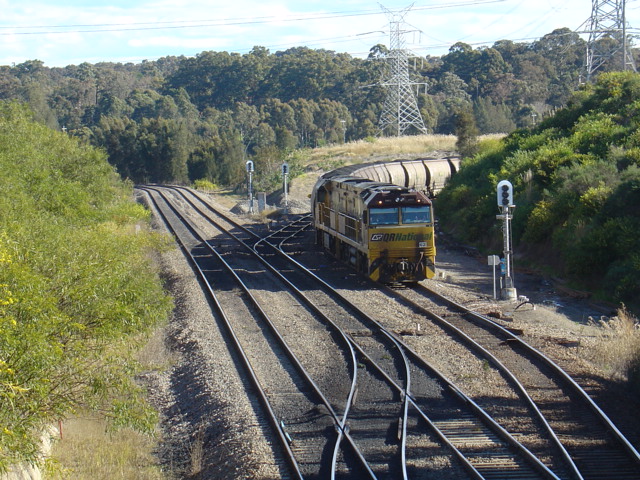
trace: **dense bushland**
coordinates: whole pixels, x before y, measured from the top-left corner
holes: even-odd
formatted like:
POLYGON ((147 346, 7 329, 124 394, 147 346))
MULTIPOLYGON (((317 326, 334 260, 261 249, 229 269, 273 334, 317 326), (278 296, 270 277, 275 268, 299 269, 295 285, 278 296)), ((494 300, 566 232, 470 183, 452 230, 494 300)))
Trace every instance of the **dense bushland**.
MULTIPOLYGON (((254 181, 273 186, 281 162, 289 161, 292 150, 365 139, 378 134, 378 121, 387 95, 380 82, 389 78, 385 58, 387 46, 374 45, 367 59, 355 58, 345 53, 299 47, 273 52, 258 46, 246 54, 205 51, 193 57, 166 57, 138 64, 86 63, 51 69, 36 59, 13 66, 0 66, 0 99, 14 99, 28 103, 41 121, 55 129, 62 129, 105 149, 111 162, 122 176, 137 182, 183 182, 204 179, 223 186, 244 187, 244 163, 251 158, 256 166, 254 181)), ((564 27, 530 43, 500 40, 490 47, 475 48, 462 42, 454 44, 445 56, 417 58, 411 62, 411 80, 428 87, 418 92, 417 102, 430 134, 456 134, 461 122, 483 134, 512 132, 515 128, 530 127, 563 106, 579 83, 587 43, 577 34, 564 27)), ((612 70, 622 63, 614 57, 599 70, 612 70)), ((462 143, 464 149, 474 145, 462 143)))
POLYGON ((80 407, 100 409, 112 418, 114 425, 126 424, 149 430, 155 425, 153 412, 145 406, 131 380, 135 365, 129 359, 129 351, 141 335, 157 322, 167 318, 172 303, 163 290, 149 252, 162 246, 165 240, 140 228, 147 220, 148 212, 132 201, 132 186, 122 182, 104 154, 66 135, 34 122, 26 109, 16 104, 0 103, 0 297, 0 472, 15 462, 34 460, 39 436, 47 425, 80 407))
POLYGON ((443 226, 467 242, 479 242, 487 251, 498 252, 502 238, 497 219, 496 184, 503 179, 509 179, 514 186, 516 208, 513 221, 514 239, 520 262, 531 262, 599 293, 608 299, 637 306, 640 295, 640 82, 640 74, 619 72, 602 74, 595 85, 588 85, 573 95, 565 107, 533 129, 516 131, 502 140, 483 144, 481 153, 464 161, 461 169, 436 201, 443 226))

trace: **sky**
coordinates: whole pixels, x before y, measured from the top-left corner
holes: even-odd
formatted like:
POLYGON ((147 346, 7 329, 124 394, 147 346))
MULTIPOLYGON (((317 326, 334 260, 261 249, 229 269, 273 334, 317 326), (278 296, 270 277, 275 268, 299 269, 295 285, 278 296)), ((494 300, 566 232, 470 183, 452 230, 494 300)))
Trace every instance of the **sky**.
MULTIPOLYGON (((456 42, 464 42, 475 48, 490 46, 499 40, 530 43, 558 28, 586 31, 591 13, 591 0, 454 0, 408 1, 386 0, 382 2, 355 0, 279 0, 268 2, 261 0, 53 0, 0 0, 0 65, 16 65, 29 60, 39 60, 49 67, 105 62, 136 63, 168 56, 194 56, 203 51, 222 51, 246 54, 255 46, 266 47, 271 53, 301 46, 347 53, 364 59, 372 46, 379 44, 389 45, 392 26, 398 27, 406 48, 417 55, 443 56, 456 42)), ((640 33, 640 0, 626 0, 626 17, 631 33, 640 33)))

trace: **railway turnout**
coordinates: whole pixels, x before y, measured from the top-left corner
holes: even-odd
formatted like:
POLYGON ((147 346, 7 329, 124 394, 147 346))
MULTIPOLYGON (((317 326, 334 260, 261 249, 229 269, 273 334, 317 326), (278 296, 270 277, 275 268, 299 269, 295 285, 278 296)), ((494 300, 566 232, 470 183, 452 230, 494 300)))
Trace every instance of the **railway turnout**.
MULTIPOLYGON (((154 210, 178 241, 209 297, 216 318, 245 375, 267 429, 272 432, 278 456, 285 460, 290 478, 420 478, 439 471, 443 478, 593 479, 604 478, 640 478, 640 458, 632 446, 580 388, 549 361, 498 325, 485 325, 486 320, 434 296, 423 289, 381 290, 380 294, 410 310, 426 325, 432 323, 465 350, 470 362, 482 363, 513 392, 509 404, 493 405, 486 399, 473 399, 411 346, 419 337, 399 334, 345 294, 344 287, 334 288, 324 276, 319 261, 302 262, 310 237, 308 217, 300 216, 273 231, 245 226, 210 204, 204 196, 185 188, 141 186, 154 210), (617 472, 616 477, 608 477, 606 472, 617 472)), ((380 286, 361 279, 352 289, 376 289, 380 286)))

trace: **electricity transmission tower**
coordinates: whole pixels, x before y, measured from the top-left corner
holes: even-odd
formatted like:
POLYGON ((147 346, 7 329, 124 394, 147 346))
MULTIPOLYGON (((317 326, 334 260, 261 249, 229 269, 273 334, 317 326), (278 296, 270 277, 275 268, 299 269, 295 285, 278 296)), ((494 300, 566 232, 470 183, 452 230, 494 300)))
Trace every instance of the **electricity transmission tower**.
POLYGON ((595 71, 608 61, 615 58, 621 54, 623 70, 636 70, 627 35, 625 14, 626 0, 592 0, 592 9, 591 18, 587 20, 589 37, 587 48, 585 67, 586 73, 586 80, 590 81, 595 71))
POLYGON ((427 130, 417 104, 416 98, 412 87, 425 84, 412 83, 409 76, 409 53, 405 48, 406 43, 404 35, 406 34, 404 17, 413 5, 406 8, 397 14, 392 12, 381 5, 390 17, 390 50, 386 56, 388 69, 386 78, 379 83, 387 90, 385 102, 379 121, 379 129, 382 134, 388 126, 394 126, 399 137, 410 127, 412 126, 426 135, 427 130))

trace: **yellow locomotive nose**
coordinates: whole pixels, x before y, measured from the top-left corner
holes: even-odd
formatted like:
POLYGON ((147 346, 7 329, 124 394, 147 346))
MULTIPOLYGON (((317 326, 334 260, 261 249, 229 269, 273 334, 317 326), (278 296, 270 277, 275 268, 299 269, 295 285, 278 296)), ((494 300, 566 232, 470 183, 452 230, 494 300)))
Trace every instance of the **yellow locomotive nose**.
POLYGON ((317 242, 333 255, 374 280, 385 283, 416 282, 433 277, 435 255, 433 213, 431 201, 424 193, 404 187, 355 177, 329 175, 320 179, 314 188, 312 199, 317 242))

